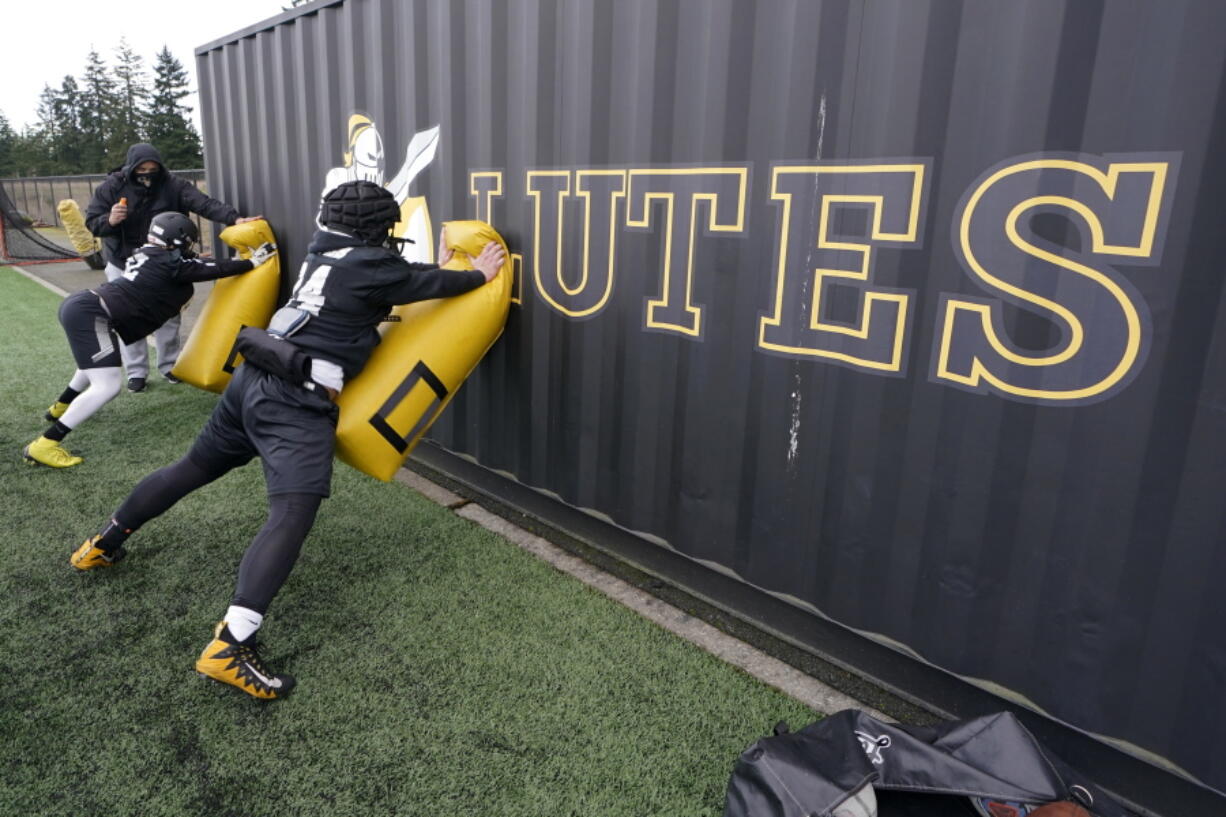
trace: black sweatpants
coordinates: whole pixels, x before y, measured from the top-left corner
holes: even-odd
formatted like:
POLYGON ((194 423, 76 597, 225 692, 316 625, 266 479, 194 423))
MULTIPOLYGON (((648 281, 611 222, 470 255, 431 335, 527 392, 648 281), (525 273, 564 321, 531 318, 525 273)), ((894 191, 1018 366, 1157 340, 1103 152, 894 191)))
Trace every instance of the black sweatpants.
POLYGON ((120 527, 133 531, 173 506, 179 499, 259 455, 264 467, 269 501, 269 519, 248 547, 241 561, 233 604, 264 613, 292 569, 322 501, 330 489, 337 409, 324 394, 290 384, 247 363, 239 367, 202 432, 184 458, 145 477, 114 515, 120 527))
MULTIPOLYGON (((297 559, 304 541, 312 526, 323 497, 317 494, 301 493, 282 493, 268 496, 269 512, 267 521, 247 548, 239 567, 236 589, 231 603, 264 613, 290 573, 297 559)), ((123 528, 134 531, 172 507, 179 499, 220 477, 230 469, 208 470, 195 463, 189 456, 146 476, 114 514, 115 520, 123 528)))

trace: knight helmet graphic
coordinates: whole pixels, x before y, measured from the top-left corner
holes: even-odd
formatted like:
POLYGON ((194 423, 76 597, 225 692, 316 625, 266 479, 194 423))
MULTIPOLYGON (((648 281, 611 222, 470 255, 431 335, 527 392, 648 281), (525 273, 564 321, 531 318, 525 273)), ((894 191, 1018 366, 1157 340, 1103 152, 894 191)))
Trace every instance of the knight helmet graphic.
POLYGON ((343 156, 344 164, 328 171, 321 196, 344 182, 359 180, 371 181, 388 189, 400 205, 401 218, 393 231, 396 236, 410 239, 415 243, 403 245, 402 254, 405 260, 428 263, 433 262, 433 233, 427 201, 424 196, 409 197, 409 187, 415 177, 431 163, 437 150, 440 127, 436 126, 416 133, 406 149, 403 163, 392 179, 386 180, 383 140, 373 120, 362 114, 355 113, 350 116, 348 126, 348 149, 343 156))

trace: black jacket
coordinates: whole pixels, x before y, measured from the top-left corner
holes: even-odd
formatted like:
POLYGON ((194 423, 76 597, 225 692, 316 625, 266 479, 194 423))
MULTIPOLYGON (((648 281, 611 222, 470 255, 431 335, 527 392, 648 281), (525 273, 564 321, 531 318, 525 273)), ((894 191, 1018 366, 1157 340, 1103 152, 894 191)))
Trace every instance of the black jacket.
POLYGON ((237 210, 229 205, 209 197, 195 188, 192 183, 167 171, 158 152, 151 144, 135 144, 129 149, 125 165, 120 169, 110 173, 94 192, 85 214, 85 221, 91 232, 103 240, 104 253, 107 261, 121 267, 132 252, 145 244, 151 220, 158 214, 170 211, 198 214, 210 220, 230 225, 239 217, 237 210), (160 169, 151 187, 147 188, 133 178, 133 170, 142 163, 151 160, 157 162, 160 169), (127 198, 128 217, 115 226, 109 224, 110 209, 122 198, 127 198))
POLYGON ((304 309, 312 314, 311 318, 290 340, 312 357, 322 358, 342 366, 346 381, 358 375, 380 340, 376 326, 387 318, 393 306, 462 294, 485 284, 481 271, 443 270, 434 265, 408 262, 396 253, 382 247, 371 247, 353 236, 320 229, 313 237, 288 306, 304 309))
POLYGON ((135 252, 128 259, 123 277, 104 283, 93 290, 102 300, 110 317, 112 326, 125 344, 141 340, 179 312, 193 296, 193 283, 241 274, 254 268, 250 260, 238 259, 219 261, 183 258, 179 252, 147 244, 135 252))

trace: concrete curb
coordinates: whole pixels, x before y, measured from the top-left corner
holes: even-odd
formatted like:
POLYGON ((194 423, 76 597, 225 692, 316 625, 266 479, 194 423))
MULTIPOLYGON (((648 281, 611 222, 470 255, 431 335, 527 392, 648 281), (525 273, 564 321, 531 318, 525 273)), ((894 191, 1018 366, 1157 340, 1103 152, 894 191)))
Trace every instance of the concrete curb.
POLYGON ((892 722, 891 718, 801 672, 793 667, 649 594, 599 569, 543 539, 407 469, 400 469, 395 479, 431 500, 499 535, 558 570, 571 576, 702 649, 815 710, 827 714, 850 708, 859 709, 880 720, 892 722))
POLYGON ((9 265, 20 274, 50 290, 61 297, 67 297, 70 293, 65 290, 35 274, 28 271, 21 266, 9 265))

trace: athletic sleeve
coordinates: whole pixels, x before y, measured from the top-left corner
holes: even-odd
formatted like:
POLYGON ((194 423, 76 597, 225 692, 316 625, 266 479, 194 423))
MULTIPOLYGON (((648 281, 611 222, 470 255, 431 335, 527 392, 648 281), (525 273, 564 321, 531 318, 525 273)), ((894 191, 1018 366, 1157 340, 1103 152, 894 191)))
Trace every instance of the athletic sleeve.
POLYGON ((119 185, 114 183, 113 177, 108 177, 95 191, 87 207, 84 218, 87 227, 94 236, 120 235, 122 224, 113 226, 109 223, 109 212, 117 200, 115 194, 119 185))
POLYGON ((180 185, 179 195, 180 201, 184 208, 212 221, 229 225, 233 225, 239 217, 238 211, 230 205, 212 198, 198 190, 195 186, 185 179, 174 177, 180 185))
POLYGON ((382 274, 395 279, 377 289, 374 293, 376 300, 385 305, 392 306, 426 300, 456 296, 477 288, 485 283, 484 275, 479 270, 446 270, 433 265, 411 263, 398 258, 388 260, 382 274))
POLYGON ((254 268, 254 264, 250 260, 242 259, 235 259, 219 261, 192 258, 181 260, 176 275, 177 280, 185 282, 200 282, 229 277, 247 272, 254 268))

